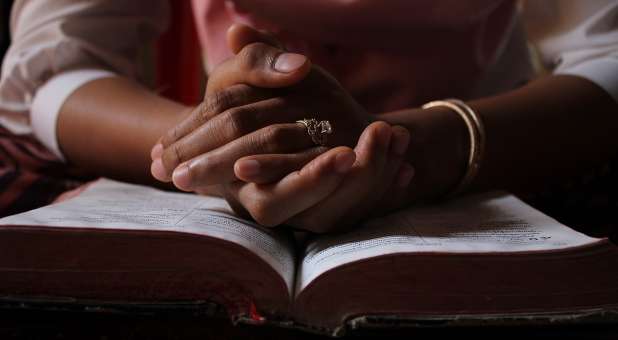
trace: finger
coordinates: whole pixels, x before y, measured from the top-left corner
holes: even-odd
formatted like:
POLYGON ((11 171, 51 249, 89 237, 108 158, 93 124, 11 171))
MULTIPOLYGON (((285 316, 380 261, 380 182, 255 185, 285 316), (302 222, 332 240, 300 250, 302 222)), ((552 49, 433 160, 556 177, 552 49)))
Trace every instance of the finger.
POLYGON ((261 42, 256 42, 248 45, 242 48, 237 55, 221 63, 209 77, 206 92, 207 95, 218 92, 227 87, 237 84, 245 84, 262 88, 280 88, 289 86, 297 83, 307 75, 311 69, 311 64, 306 56, 299 54, 286 52, 280 49, 261 42))
POLYGON ((390 148, 390 156, 387 166, 390 170, 387 176, 383 176, 383 182, 382 186, 386 187, 390 182, 390 186, 385 190, 385 194, 376 206, 376 210, 381 211, 390 211, 401 205, 399 203, 405 200, 408 186, 414 175, 414 169, 411 164, 406 162, 405 158, 410 142, 410 134, 408 130, 401 126, 392 126, 393 133, 390 148))
MULTIPOLYGON (((387 175, 383 177, 382 184, 384 186, 389 186, 386 191, 387 195, 383 195, 375 207, 376 215, 382 214, 388 212, 401 208, 409 201, 410 184, 415 174, 415 170, 413 166, 405 160, 405 155, 400 156, 396 153, 392 153, 388 165, 390 169, 387 175), (401 162, 397 161, 401 158, 401 162), (396 169, 396 172, 391 171, 396 169)), ((395 139, 395 134, 393 132, 393 143, 395 139)))
POLYGON ((244 157, 236 161, 234 165, 234 171, 236 178, 246 182, 250 182, 262 184, 269 183, 279 180, 289 173, 299 170, 305 165, 318 156, 328 150, 326 147, 314 147, 298 153, 288 154, 271 154, 255 155, 244 157))
POLYGON ((252 183, 244 184, 240 182, 234 183, 231 191, 234 197, 251 215, 259 223, 266 226, 276 226, 302 211, 307 209, 331 194, 338 186, 352 166, 355 160, 355 153, 349 147, 337 147, 324 153, 313 160, 299 171, 295 171, 276 183, 268 185, 252 183))
POLYGON ((155 144, 151 150, 151 155, 150 153, 151 159, 153 161, 158 158, 160 158, 163 153, 164 148, 159 139, 159 141, 155 144))
POLYGON ((153 177, 160 181, 169 182, 171 179, 171 172, 174 168, 166 168, 162 158, 165 148, 167 148, 173 143, 189 134, 204 124, 213 117, 232 107, 236 107, 268 98, 272 96, 272 91, 265 89, 261 89, 253 88, 247 85, 241 84, 232 86, 206 98, 195 110, 173 128, 167 131, 152 148, 151 153, 151 158, 153 162, 151 165, 151 173, 153 177))
POLYGON ((383 165, 389 152, 390 143, 392 135, 392 129, 387 123, 380 121, 371 124, 364 130, 355 149, 357 156, 357 163, 362 166, 373 164, 373 170, 378 171, 381 169, 378 165, 383 165))
POLYGON ((222 195, 228 203, 234 212, 240 217, 249 220, 253 218, 251 215, 238 199, 237 194, 239 190, 242 186, 247 185, 246 183, 239 181, 235 182, 229 183, 222 185, 222 195))
POLYGON ((283 46, 274 36, 254 29, 248 26, 241 24, 234 24, 227 30, 227 39, 228 45, 234 54, 239 53, 242 48, 252 43, 261 42, 278 48, 284 50, 283 46))
POLYGON ((401 126, 392 126, 392 138, 390 150, 390 153, 400 156, 404 156, 408 150, 408 148, 410 141, 410 132, 405 128, 401 126))
POLYGON ((382 176, 382 183, 380 187, 389 189, 384 190, 381 198, 375 205, 375 211, 382 212, 392 211, 402 206, 407 200, 408 187, 414 175, 415 171, 414 167, 405 160, 405 156, 410 142, 410 134, 408 130, 400 126, 394 126, 390 149, 390 155, 387 164, 388 172, 382 176))
POLYGON ((214 117, 231 108, 237 107, 264 100, 272 97, 273 93, 269 90, 256 88, 242 84, 237 84, 224 89, 205 97, 204 101, 186 118, 169 131, 161 138, 160 143, 164 149, 196 129, 214 117))
POLYGON ((302 118, 305 114, 300 107, 288 104, 285 98, 278 97, 259 102, 230 109, 206 122, 195 130, 169 146, 163 150, 160 161, 161 169, 156 178, 170 181, 172 172, 178 165, 199 155, 207 153, 258 130, 271 125, 293 122, 302 118))
POLYGON ((304 127, 299 124, 276 124, 271 125, 235 140, 212 151, 202 154, 179 165, 173 172, 172 179, 175 185, 180 189, 188 191, 193 191, 203 186, 225 183, 237 180, 234 173, 234 163, 240 158, 251 155, 260 154, 286 153, 295 152, 309 147, 313 145, 304 127))
POLYGON ((289 220, 287 224, 303 229, 321 233, 333 231, 344 228, 353 223, 360 217, 369 213, 373 207, 368 204, 380 200, 384 193, 385 189, 389 187, 395 176, 401 163, 402 157, 388 152, 393 143, 400 145, 401 141, 395 139, 403 137, 398 131, 397 136, 386 123, 376 122, 365 129, 356 148, 357 162, 339 188, 331 195, 311 208, 298 214, 289 220))

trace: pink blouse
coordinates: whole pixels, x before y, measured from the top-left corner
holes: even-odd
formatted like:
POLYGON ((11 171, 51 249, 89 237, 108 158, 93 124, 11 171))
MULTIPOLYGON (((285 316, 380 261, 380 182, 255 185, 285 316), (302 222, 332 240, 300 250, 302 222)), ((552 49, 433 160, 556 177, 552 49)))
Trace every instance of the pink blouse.
POLYGON ((192 0, 199 37, 207 55, 208 69, 212 68, 231 55, 225 40, 227 28, 234 23, 244 23, 256 28, 274 32, 289 50, 308 55, 312 61, 330 71, 357 100, 372 112, 377 113, 414 106, 434 98, 447 97, 468 98, 485 69, 493 62, 504 36, 509 33, 515 18, 515 0, 488 0, 478 1, 444 0, 440 1, 380 0, 367 1, 351 0, 192 0))
MULTIPOLYGON (((546 71, 583 77, 597 84, 618 101, 618 10, 617 0, 558 0, 526 1, 520 9, 513 0, 192 0, 194 16, 210 70, 231 54, 225 44, 225 32, 232 22, 243 22, 258 28, 272 30, 291 50, 307 54, 313 62, 327 68, 371 112, 378 113, 406 107, 414 107, 428 100, 447 97, 476 98, 510 90, 530 80, 534 75, 527 42, 536 47, 536 60, 546 71), (529 29, 527 37, 523 24, 529 29)), ((17 134, 35 136, 61 160, 63 155, 57 144, 56 122, 63 103, 74 91, 89 82, 105 77, 126 76, 140 81, 144 67, 137 62, 144 49, 164 33, 170 18, 170 3, 178 4, 181 0, 14 0, 10 21, 11 45, 2 63, 0 78, 0 125, 17 134)))

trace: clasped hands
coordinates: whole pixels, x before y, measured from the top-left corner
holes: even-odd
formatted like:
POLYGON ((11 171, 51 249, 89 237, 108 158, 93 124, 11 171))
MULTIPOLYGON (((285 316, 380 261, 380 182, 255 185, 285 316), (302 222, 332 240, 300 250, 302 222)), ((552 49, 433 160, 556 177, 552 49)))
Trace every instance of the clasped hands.
POLYGON ((228 32, 228 43, 235 55, 218 66, 209 77, 204 101, 176 126, 168 131, 153 148, 151 172, 156 179, 174 184, 178 189, 200 193, 220 192, 236 212, 266 226, 286 225, 314 232, 326 232, 339 230, 370 216, 383 213, 401 206, 414 171, 404 158, 410 139, 408 129, 378 121, 358 104, 333 77, 302 55, 286 52, 271 36, 241 25, 235 25, 228 32), (328 146, 318 146, 313 143, 304 125, 295 122, 306 117, 330 121, 335 131, 328 138, 328 146))

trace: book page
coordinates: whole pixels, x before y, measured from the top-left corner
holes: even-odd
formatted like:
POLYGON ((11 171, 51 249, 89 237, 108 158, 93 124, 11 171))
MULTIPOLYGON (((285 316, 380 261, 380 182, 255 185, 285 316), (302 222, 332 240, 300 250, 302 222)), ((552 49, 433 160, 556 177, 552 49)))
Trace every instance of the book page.
POLYGON ((149 187, 102 179, 93 183, 75 198, 20 214, 0 219, 0 225, 46 226, 73 228, 89 228, 164 231, 170 231, 209 236, 229 241, 245 247, 271 265, 285 280, 291 290, 294 278, 294 247, 290 239, 270 229, 263 228, 249 221, 236 217, 224 199, 190 194, 166 192, 149 187))
POLYGON ((570 229, 526 204, 514 196, 496 192, 463 198, 441 205, 413 208, 367 222, 356 230, 339 235, 319 237, 307 244, 302 262, 298 269, 296 295, 313 280, 324 272, 345 264, 377 256, 399 253, 427 253, 431 252, 472 253, 482 252, 493 253, 521 252, 560 249, 584 245, 600 241, 570 229))

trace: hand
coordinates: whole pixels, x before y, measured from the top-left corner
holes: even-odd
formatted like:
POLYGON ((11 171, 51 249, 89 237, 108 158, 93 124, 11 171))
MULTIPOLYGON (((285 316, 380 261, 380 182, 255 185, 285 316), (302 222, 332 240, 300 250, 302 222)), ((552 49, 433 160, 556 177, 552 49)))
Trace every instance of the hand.
POLYGON ((294 122, 299 119, 316 117, 321 120, 329 120, 334 128, 334 134, 329 137, 329 146, 345 145, 354 146, 364 128, 372 121, 372 117, 328 74, 316 66, 312 66, 304 56, 287 53, 272 45, 263 42, 269 39, 262 34, 244 27, 240 27, 241 34, 230 32, 232 49, 239 51, 236 55, 218 67, 210 78, 205 101, 192 115, 163 137, 160 144, 153 149, 152 173, 155 178, 164 181, 172 180, 178 188, 189 191, 197 191, 213 185, 231 182, 237 180, 233 170, 234 161, 245 156, 259 154, 298 153, 297 157, 289 158, 272 178, 297 170, 326 149, 322 147, 315 147, 303 126, 294 122), (252 42, 242 48, 241 44, 252 42), (280 90, 273 87, 287 87, 280 90))
POLYGON ((376 122, 366 128, 354 150, 344 147, 337 147, 329 150, 314 159, 299 171, 292 172, 276 183, 265 184, 270 181, 269 172, 295 155, 257 155, 245 157, 236 161, 235 168, 237 176, 247 182, 238 181, 226 185, 226 197, 236 212, 254 219, 259 223, 266 226, 275 226, 283 223, 304 230, 321 233, 341 230, 365 218, 383 214, 402 206, 407 189, 414 173, 414 169, 403 161, 410 138, 408 131, 401 127, 391 127, 383 122, 376 122), (260 171, 245 171, 245 164, 258 163, 260 171))
MULTIPOLYGON (((236 211, 254 218, 264 225, 290 224, 298 228, 318 232, 331 231, 335 226, 342 227, 370 215, 376 215, 392 209, 404 202, 401 198, 406 192, 405 187, 409 184, 413 174, 411 166, 402 163, 409 139, 409 131, 400 127, 391 127, 384 123, 376 123, 365 130, 354 152, 348 148, 336 148, 328 151, 323 147, 312 147, 304 127, 293 124, 305 139, 305 147, 296 152, 288 153, 282 148, 273 153, 248 152, 249 156, 239 160, 240 154, 232 157, 233 180, 224 184, 223 193, 236 211), (248 182, 239 182, 237 178, 248 182)), ((248 102, 267 95, 265 90, 245 86, 233 85, 218 91, 240 94, 235 96, 214 96, 224 104, 210 112, 226 112, 225 107, 233 107, 240 99, 245 98, 248 102)), ((188 119, 170 134, 185 135, 194 133, 193 126, 207 123, 206 119, 201 123, 199 115, 194 115, 194 120, 188 119)), ((229 85, 228 80, 237 76, 216 76, 217 72, 210 78, 209 89, 217 93, 212 87, 222 83, 229 85)), ((333 84, 337 83, 324 73, 317 73, 333 84)), ((163 153, 163 147, 153 154, 154 160, 163 153)), ((282 138, 280 142, 289 146, 293 140, 282 138)), ((194 190, 199 192, 205 187, 197 185, 194 190)), ((304 80, 317 81, 318 77, 311 79, 311 74, 304 80)), ((289 95, 289 90, 282 95, 289 95)), ((272 85, 276 82, 265 82, 272 85)))

